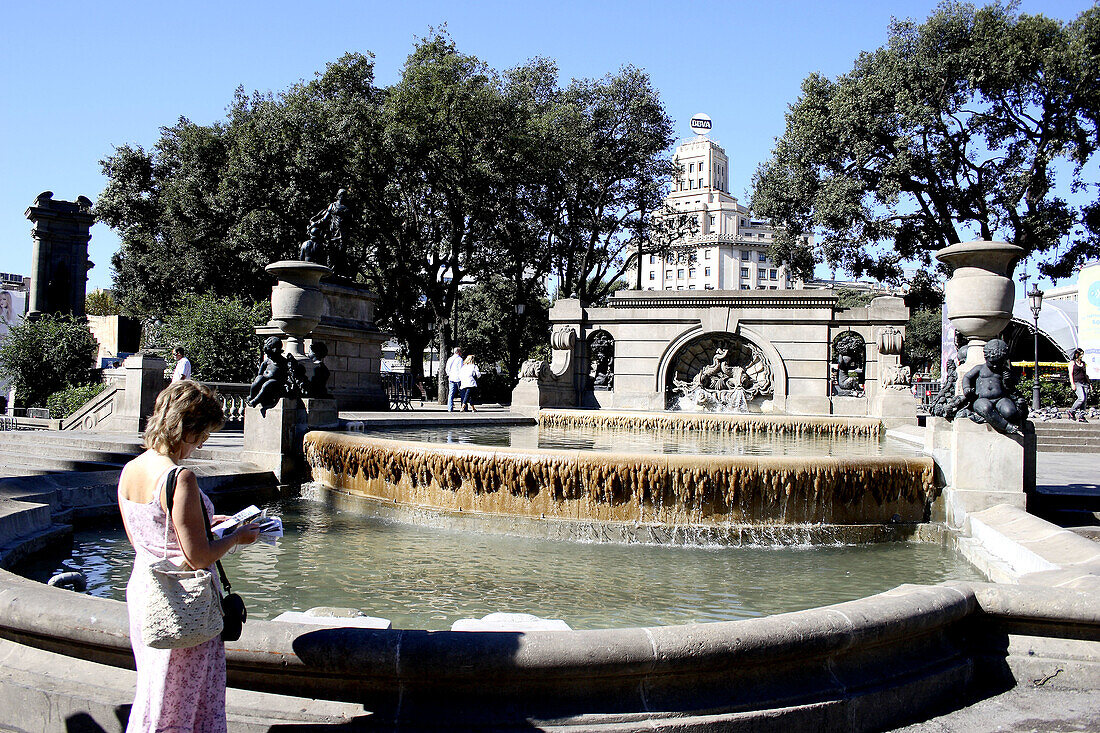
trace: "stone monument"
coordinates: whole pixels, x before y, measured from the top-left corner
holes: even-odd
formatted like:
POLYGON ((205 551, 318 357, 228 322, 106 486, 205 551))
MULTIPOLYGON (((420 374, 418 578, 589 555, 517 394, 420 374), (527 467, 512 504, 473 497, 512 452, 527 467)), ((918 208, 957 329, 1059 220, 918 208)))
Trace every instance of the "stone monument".
POLYGON ((327 266, 303 260, 273 262, 264 269, 279 280, 271 292, 272 318, 266 326, 256 330, 263 335, 274 329, 278 335, 269 335, 264 342, 257 376, 251 386, 245 414, 244 458, 274 472, 279 482, 285 482, 304 468, 301 459, 301 439, 311 429, 335 429, 338 425, 337 401, 322 388, 322 395, 313 396, 310 387, 319 369, 327 370, 315 347, 313 357, 306 354, 305 341, 320 321, 326 298, 320 289, 320 279, 333 273, 327 266))
POLYGON ((53 192, 46 191, 38 195, 33 205, 26 210, 25 215, 32 223, 33 246, 31 284, 28 317, 32 318, 51 313, 71 313, 78 317, 85 315, 85 302, 87 271, 95 265, 88 260, 88 244, 91 238, 90 229, 95 219, 91 212, 92 202, 82 195, 73 202, 53 199, 53 192))
POLYGON ((1025 509, 1026 494, 1035 488, 1035 428, 1025 421, 1019 403, 1012 398, 1012 382, 1006 374, 1007 349, 998 337, 1011 319, 1014 287, 1010 274, 1025 252, 1019 247, 1002 242, 976 241, 952 245, 937 252, 936 258, 955 269, 944 291, 948 318, 966 341, 965 361, 958 367, 955 397, 938 411, 945 416, 931 418, 927 449, 945 464, 947 489, 944 494, 945 520, 957 527, 967 514, 1002 503, 1025 509))

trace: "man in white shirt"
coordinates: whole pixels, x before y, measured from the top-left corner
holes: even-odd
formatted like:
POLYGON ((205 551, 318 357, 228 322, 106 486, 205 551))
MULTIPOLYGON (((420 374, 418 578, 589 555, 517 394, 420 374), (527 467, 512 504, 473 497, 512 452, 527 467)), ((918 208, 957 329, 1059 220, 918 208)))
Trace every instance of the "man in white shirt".
POLYGON ((461 379, 460 372, 463 363, 462 350, 458 347, 454 347, 452 355, 446 363, 445 368, 449 382, 447 403, 449 413, 454 411, 453 403, 455 398, 460 394, 460 383, 461 379))
POLYGON ((185 349, 178 346, 173 349, 173 355, 176 360, 176 364, 173 371, 172 382, 178 382, 186 379, 190 379, 192 369, 189 361, 186 357, 185 349))

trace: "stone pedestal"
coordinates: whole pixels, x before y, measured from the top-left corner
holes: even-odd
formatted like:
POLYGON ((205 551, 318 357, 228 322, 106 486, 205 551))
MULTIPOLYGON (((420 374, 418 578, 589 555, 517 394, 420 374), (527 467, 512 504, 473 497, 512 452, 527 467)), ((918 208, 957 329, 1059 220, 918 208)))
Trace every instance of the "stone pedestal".
POLYGON ((253 463, 274 473, 280 484, 288 483, 307 474, 308 469, 303 458, 302 441, 306 432, 315 429, 338 429, 338 418, 336 400, 330 398, 322 399, 283 398, 262 416, 259 408, 246 407, 244 423, 244 447, 241 460, 253 463))
POLYGON ((883 389, 870 400, 870 415, 881 418, 888 427, 908 424, 914 426, 917 422, 917 399, 907 390, 883 389))
POLYGON ((830 413, 834 415, 853 417, 862 417, 868 415, 868 401, 865 397, 843 396, 837 396, 828 397, 830 404, 830 413))
POLYGON ((107 429, 124 432, 144 432, 148 418, 152 415, 157 397, 167 384, 164 375, 166 361, 160 356, 140 352, 125 359, 122 365, 124 391, 104 426, 107 429))
MULTIPOLYGON (((319 322, 305 340, 305 349, 308 353, 313 341, 324 342, 330 351, 325 363, 331 372, 328 389, 338 400, 341 408, 347 410, 388 410, 388 402, 381 383, 381 349, 388 335, 375 326, 373 318, 376 295, 362 286, 323 282, 319 288, 325 299, 320 310, 319 322)), ((257 334, 264 338, 273 335, 282 338, 283 334, 277 325, 270 323, 256 329, 257 334)))
MULTIPOLYGON (((1035 487, 1035 437, 1033 425, 1025 423, 1026 433, 1022 435, 1002 435, 985 424, 978 424, 966 418, 958 418, 952 424, 947 442, 951 465, 943 466, 947 485, 942 497, 945 519, 951 527, 962 527, 967 515, 1003 503, 1024 510, 1027 494, 1035 487)), ((937 426, 933 426, 933 441, 942 443, 945 436, 941 427, 936 436, 937 426)))
POLYGON ((511 410, 520 414, 537 415, 540 408, 571 408, 576 406, 576 394, 571 384, 561 383, 549 380, 521 379, 512 392, 511 410))

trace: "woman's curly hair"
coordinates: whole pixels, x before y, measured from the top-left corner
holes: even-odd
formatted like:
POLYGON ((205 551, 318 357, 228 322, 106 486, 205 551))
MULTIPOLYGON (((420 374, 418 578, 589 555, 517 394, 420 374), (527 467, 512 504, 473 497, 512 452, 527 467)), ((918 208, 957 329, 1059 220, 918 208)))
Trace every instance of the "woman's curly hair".
POLYGON ((221 400, 214 390, 191 380, 183 380, 171 384, 158 395, 152 415, 148 421, 144 436, 145 447, 165 455, 175 453, 185 441, 193 440, 204 434, 219 430, 225 423, 221 400))

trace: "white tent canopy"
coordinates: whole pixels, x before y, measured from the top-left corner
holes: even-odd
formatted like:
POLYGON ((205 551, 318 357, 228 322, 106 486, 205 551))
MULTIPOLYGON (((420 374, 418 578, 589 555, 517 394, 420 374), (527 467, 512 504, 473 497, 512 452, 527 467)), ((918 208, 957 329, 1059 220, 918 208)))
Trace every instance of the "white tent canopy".
MULTIPOLYGON (((1078 317, 1078 303, 1073 300, 1043 301, 1038 322, 1039 331, 1063 351, 1067 359, 1074 349, 1079 346, 1077 329, 1078 317)), ((1031 330, 1034 321, 1028 299, 1015 301, 1013 308, 1013 320, 1031 330)))

